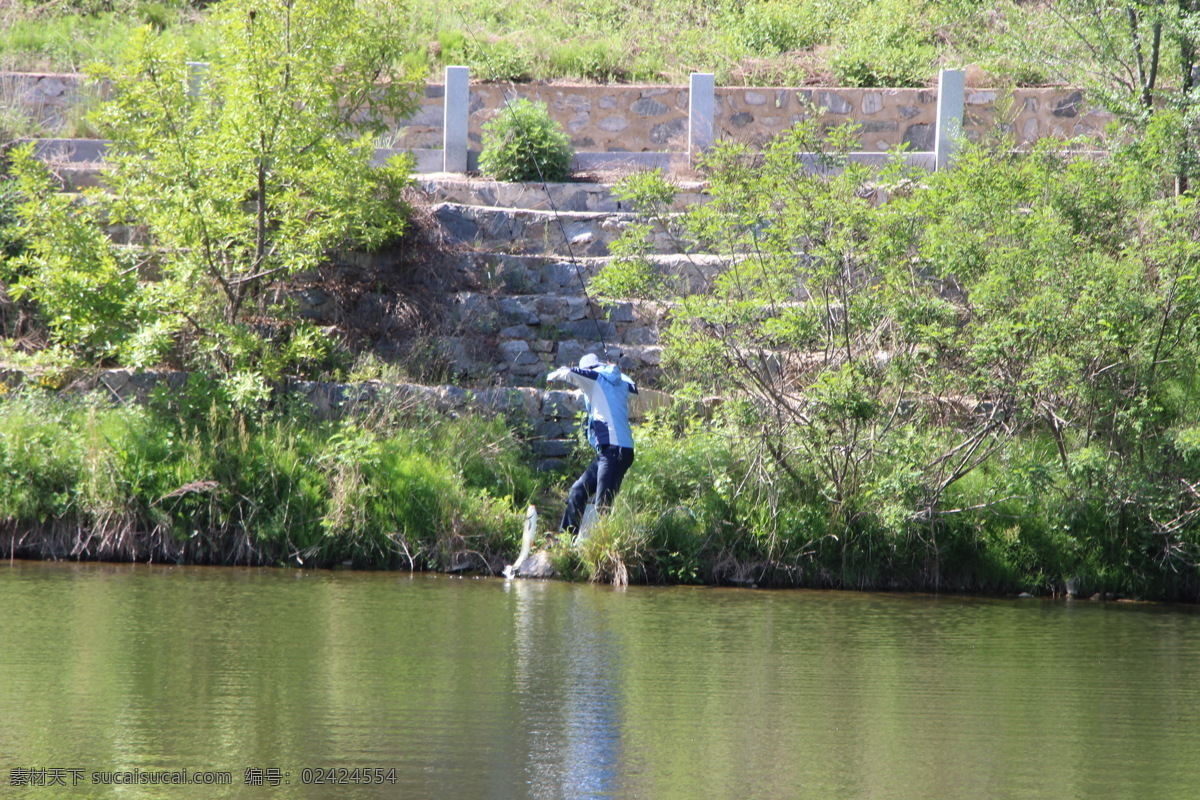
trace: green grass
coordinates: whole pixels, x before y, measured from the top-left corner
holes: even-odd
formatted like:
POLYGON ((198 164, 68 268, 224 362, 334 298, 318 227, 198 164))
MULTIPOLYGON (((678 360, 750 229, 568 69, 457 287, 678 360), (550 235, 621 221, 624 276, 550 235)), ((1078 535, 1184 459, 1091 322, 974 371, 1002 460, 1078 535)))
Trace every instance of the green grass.
MULTIPOLYGON (((426 66, 435 77, 445 65, 467 64, 475 76, 488 80, 557 79, 602 82, 684 82, 692 71, 715 71, 719 83, 898 86, 924 85, 932 81, 939 67, 972 64, 1001 83, 1039 83, 1056 78, 1028 45, 1031 35, 1055 42, 1055 52, 1062 53, 1062 38, 1053 34, 1060 24, 1045 9, 1012 3, 984 5, 964 0, 934 3, 923 0, 816 0, 695 3, 677 0, 638 4, 606 0, 518 4, 509 0, 481 0, 446 4, 420 3, 411 5, 406 26, 396 31, 397 59, 426 66)), ((212 48, 198 22, 204 14, 179 1, 90 3, 82 1, 63 6, 13 5, 0 16, 0 67, 12 70, 79 70, 92 61, 111 62, 133 27, 148 23, 186 38, 192 60, 204 60, 212 48)))
POLYGON ((118 10, 92 13, 68 13, 69 8, 38 13, 15 5, 0 13, 0 69, 18 71, 80 72, 93 62, 112 63, 129 38, 131 30, 146 24, 173 31, 185 38, 192 60, 205 60, 214 49, 206 31, 195 23, 202 17, 188 7, 161 3, 118 3, 114 4, 118 10))

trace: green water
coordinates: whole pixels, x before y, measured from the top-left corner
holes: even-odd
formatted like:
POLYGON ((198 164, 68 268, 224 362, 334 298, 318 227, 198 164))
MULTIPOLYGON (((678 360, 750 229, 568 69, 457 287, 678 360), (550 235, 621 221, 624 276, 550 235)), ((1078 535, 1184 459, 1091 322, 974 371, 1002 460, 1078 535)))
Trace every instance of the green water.
POLYGON ((0 564, 0 797, 368 798, 1187 798, 1200 796, 1200 614, 1195 609, 1137 605, 833 593, 603 587, 400 574, 24 563, 0 564), (136 771, 229 772, 232 786, 103 785, 104 772, 136 771), (21 773, 62 779, 68 786, 14 786, 21 773), (315 784, 330 767, 346 785, 315 784))

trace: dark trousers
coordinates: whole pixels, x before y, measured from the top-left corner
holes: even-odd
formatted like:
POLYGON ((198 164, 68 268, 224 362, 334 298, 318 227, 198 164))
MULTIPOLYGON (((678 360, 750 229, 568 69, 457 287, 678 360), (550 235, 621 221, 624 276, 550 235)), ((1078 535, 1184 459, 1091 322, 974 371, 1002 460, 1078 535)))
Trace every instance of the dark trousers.
POLYGON ((575 534, 588 500, 593 495, 597 495, 597 505, 601 510, 610 507, 627 471, 634 461, 634 449, 607 445, 600 448, 599 453, 573 485, 568 495, 565 511, 560 528, 564 533, 575 534))

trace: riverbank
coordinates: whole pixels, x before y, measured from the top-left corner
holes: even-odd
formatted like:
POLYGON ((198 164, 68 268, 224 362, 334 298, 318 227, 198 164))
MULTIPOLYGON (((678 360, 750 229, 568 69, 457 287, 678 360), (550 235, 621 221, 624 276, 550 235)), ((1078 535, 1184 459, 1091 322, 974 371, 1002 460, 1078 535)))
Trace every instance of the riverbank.
MULTIPOLYGON (((182 400, 118 408, 98 397, 69 399, 28 391, 0 402, 0 557, 417 570, 497 574, 517 553, 524 507, 534 501, 543 510, 543 530, 554 518, 570 473, 539 473, 518 428, 474 414, 451 420, 415 405, 377 409, 365 418, 325 421, 299 408, 280 408, 257 415, 229 415, 206 401, 200 384, 182 400)), ((1023 492, 1017 485, 1049 470, 1053 447, 1032 439, 1017 444, 1002 467, 984 471, 955 499, 958 510, 932 522, 895 516, 883 497, 842 521, 819 492, 779 494, 768 469, 730 419, 700 420, 662 414, 640 428, 638 458, 615 508, 580 549, 556 544, 551 560, 568 580, 961 592, 997 595, 1071 595, 1195 602, 1200 595, 1195 569, 1163 552, 1163 537, 1123 519, 1111 498, 1064 493, 1066 483, 1023 492)))
POLYGON ((0 404, 0 547, 4 557, 226 564, 498 571, 520 536, 517 509, 539 488, 538 477, 522 456, 526 448, 501 421, 474 415, 447 421, 419 408, 380 405, 368 417, 342 422, 322 420, 305 404, 255 415, 233 414, 212 399, 202 381, 192 381, 184 393, 168 401, 159 397, 146 406, 113 407, 97 395, 71 400, 29 391, 0 404))

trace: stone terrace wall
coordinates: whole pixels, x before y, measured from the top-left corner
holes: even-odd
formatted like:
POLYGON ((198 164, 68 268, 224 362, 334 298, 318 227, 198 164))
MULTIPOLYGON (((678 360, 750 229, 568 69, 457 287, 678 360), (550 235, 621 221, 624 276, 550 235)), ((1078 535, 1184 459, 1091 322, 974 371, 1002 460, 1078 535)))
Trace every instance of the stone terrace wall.
MULTIPOLYGON (((616 86, 537 84, 512 86, 474 83, 471 87, 469 138, 476 148, 480 147, 483 124, 495 116, 509 98, 524 97, 546 103, 553 117, 570 133, 575 148, 582 152, 682 152, 687 146, 688 87, 679 86, 616 86)), ((933 149, 937 96, 935 89, 819 89, 718 87, 716 91, 716 137, 760 144, 811 112, 812 105, 825 108, 820 121, 831 127, 850 121, 862 125, 862 151, 879 152, 906 143, 919 152, 933 149)), ((1014 90, 1006 124, 1020 146, 1046 136, 1069 137, 1100 132, 1113 117, 1102 109, 1087 109, 1082 92, 1068 87, 1014 90)), ((71 107, 87 100, 79 75, 0 73, 0 99, 24 105, 32 115, 52 130, 61 128, 69 118, 71 107)), ((419 112, 403 122, 397 144, 406 148, 441 148, 443 85, 429 84, 419 112)), ((964 127, 968 137, 976 138, 993 125, 1003 98, 996 90, 967 88, 964 127)))
POLYGON ((93 103, 105 92, 102 86, 87 87, 82 76, 75 74, 44 74, 0 72, 0 102, 7 106, 22 106, 29 117, 54 132, 61 131, 71 118, 73 110, 93 103))
MULTIPOLYGON (((903 143, 916 152, 934 149, 938 91, 930 89, 763 89, 731 87, 717 90, 717 137, 760 144, 811 113, 812 108, 822 108, 821 125, 831 127, 850 122, 861 125, 861 151, 882 152, 903 143)), ((1006 128, 1015 134, 1017 145, 1029 144, 1044 136, 1069 137, 1099 133, 1113 116, 1102 109, 1085 110, 1081 91, 1068 88, 1015 89, 1008 109, 1006 128)), ((969 139, 976 140, 997 123, 997 106, 1008 100, 994 89, 966 89, 964 129, 969 139)))
MULTIPOLYGON (((380 382, 342 383, 291 380, 279 388, 285 396, 310 403, 318 416, 329 420, 384 409, 424 407, 448 415, 469 414, 502 415, 513 422, 525 422, 534 452, 540 457, 536 468, 543 470, 559 470, 567 464, 562 460, 573 448, 581 413, 586 410, 582 392, 575 390, 546 390, 529 387, 514 387, 471 390, 449 385, 431 386, 380 382)), ((102 371, 86 381, 73 385, 70 392, 96 392, 115 405, 146 404, 156 389, 166 390, 168 396, 184 392, 188 377, 187 372, 139 372, 117 369, 102 371)), ((673 398, 666 393, 642 388, 630 403, 630 418, 641 422, 649 412, 671 405, 673 398)), ((26 376, 22 371, 0 368, 0 395, 17 390, 26 382, 36 384, 36 376, 26 376)))
MULTIPOLYGON (((581 151, 610 152, 683 151, 687 144, 688 94, 687 87, 565 85, 533 84, 514 87, 497 84, 472 84, 469 108, 469 140, 474 148, 481 148, 483 126, 510 102, 522 98, 545 103, 551 114, 571 136, 574 147, 581 151)), ((440 148, 442 144, 442 102, 444 86, 429 85, 422 109, 413 118, 399 122, 405 128, 399 144, 413 148, 440 148)))
MULTIPOLYGON (((493 84, 473 84, 471 88, 469 139, 476 149, 481 145, 482 126, 510 101, 519 97, 544 102, 553 117, 568 131, 577 150, 588 152, 682 152, 687 146, 688 88, 680 86, 612 86, 541 84, 510 87, 493 84)), ((716 138, 762 144, 819 108, 825 109, 820 122, 830 128, 850 121, 861 125, 861 151, 882 152, 904 143, 917 152, 933 150, 936 124, 937 94, 936 89, 817 89, 718 87, 716 91, 716 138)), ((1069 137, 1099 133, 1113 116, 1102 109, 1086 109, 1081 91, 1067 87, 1015 90, 1006 118, 1019 146, 1047 136, 1069 137)), ((405 122, 400 142, 404 147, 441 148, 443 86, 429 85, 421 112, 405 122)), ((976 139, 996 123, 997 107, 1004 99, 997 90, 967 88, 964 127, 969 138, 976 139)))

